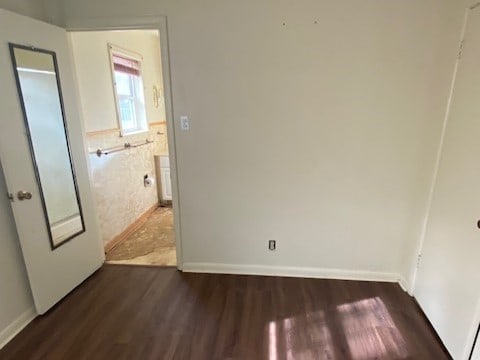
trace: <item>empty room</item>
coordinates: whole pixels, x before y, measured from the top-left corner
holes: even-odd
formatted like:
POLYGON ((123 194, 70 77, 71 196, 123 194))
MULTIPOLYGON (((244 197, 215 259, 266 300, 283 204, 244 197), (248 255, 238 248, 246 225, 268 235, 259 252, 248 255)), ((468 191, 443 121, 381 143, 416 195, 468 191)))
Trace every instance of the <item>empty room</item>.
POLYGON ((246 359, 352 359, 480 360, 480 151, 480 4, 475 0, 267 0, 263 1, 181 0, 0 0, 0 359, 246 359))

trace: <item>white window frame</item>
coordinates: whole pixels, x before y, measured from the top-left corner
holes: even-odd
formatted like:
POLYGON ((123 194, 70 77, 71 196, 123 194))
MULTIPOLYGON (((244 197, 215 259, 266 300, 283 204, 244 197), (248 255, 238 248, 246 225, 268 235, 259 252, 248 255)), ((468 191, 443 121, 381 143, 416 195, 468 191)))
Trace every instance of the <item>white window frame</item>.
MULTIPOLYGON (((108 47, 110 64, 115 104, 117 119, 120 131, 120 136, 124 136, 137 134, 149 131, 148 121, 146 112, 145 91, 142 73, 143 61, 143 56, 134 52, 109 43, 108 47), (140 80, 143 91, 143 98, 141 99, 144 105, 145 119, 137 119, 137 112, 135 112, 135 121, 136 127, 133 129, 125 129, 121 118, 120 105, 120 98, 117 89, 113 56, 116 55, 136 61, 140 64, 140 80)), ((135 92, 135 97, 137 100, 140 96, 135 92)))

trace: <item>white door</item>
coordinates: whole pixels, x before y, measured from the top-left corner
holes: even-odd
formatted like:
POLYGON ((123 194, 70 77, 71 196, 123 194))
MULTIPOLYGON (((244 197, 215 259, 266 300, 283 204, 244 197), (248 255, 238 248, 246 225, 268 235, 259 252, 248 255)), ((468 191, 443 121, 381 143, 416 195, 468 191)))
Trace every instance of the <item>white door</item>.
POLYGON ((472 348, 474 334, 479 320, 476 316, 477 303, 480 298, 480 230, 476 222, 480 219, 480 8, 476 7, 469 15, 461 59, 459 63, 436 183, 430 211, 425 241, 423 246, 421 260, 414 291, 414 295, 418 301, 454 359, 467 359, 472 348))
POLYGON ((1 86, 0 107, 0 156, 4 171, 8 190, 13 196, 11 203, 36 309, 41 314, 45 312, 101 266, 104 258, 94 212, 94 208, 89 184, 82 125, 77 104, 69 47, 65 30, 54 26, 9 12, 0 9, 0 82, 1 86), (64 127, 57 80, 60 84, 67 131, 70 144, 70 156, 64 127), (12 63, 11 52, 17 63, 15 71, 12 63), (17 81, 23 97, 21 101, 17 87, 17 81), (9 42, 21 46, 10 48, 9 42), (58 66, 55 67, 54 55, 51 51, 55 53, 58 66))
POLYGON ((474 348, 472 352, 472 356, 470 360, 480 360, 480 338, 479 340, 480 335, 479 333, 480 327, 477 331, 476 338, 476 340, 474 348))

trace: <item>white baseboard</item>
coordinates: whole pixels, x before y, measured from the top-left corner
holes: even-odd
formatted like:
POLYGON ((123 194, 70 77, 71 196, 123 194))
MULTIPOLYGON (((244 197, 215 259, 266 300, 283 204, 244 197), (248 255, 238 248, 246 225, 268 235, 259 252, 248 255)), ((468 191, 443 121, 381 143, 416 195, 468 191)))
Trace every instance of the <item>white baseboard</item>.
POLYGON ((409 288, 408 284, 406 280, 403 276, 399 276, 399 278, 398 282, 400 286, 404 291, 410 295, 412 295, 409 290, 409 288))
POLYGON ((396 282, 400 282, 400 276, 396 273, 384 272, 331 269, 304 267, 294 267, 276 266, 232 264, 210 263, 183 263, 183 272, 202 273, 237 274, 246 275, 253 275, 276 276, 312 278, 369 281, 396 282))
POLYGON ((23 313, 9 325, 4 329, 0 331, 0 349, 2 348, 14 337, 34 319, 37 315, 37 313, 33 307, 23 313))

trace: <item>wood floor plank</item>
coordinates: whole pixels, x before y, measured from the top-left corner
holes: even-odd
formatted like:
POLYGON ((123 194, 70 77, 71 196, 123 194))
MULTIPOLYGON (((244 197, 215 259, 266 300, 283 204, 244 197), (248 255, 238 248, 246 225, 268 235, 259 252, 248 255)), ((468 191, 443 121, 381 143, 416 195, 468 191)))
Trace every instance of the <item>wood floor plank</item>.
POLYGON ((206 360, 219 359, 271 360, 292 359, 353 359, 357 360, 380 359, 449 359, 428 323, 412 299, 397 284, 387 283, 275 277, 182 273, 173 268, 138 267, 114 265, 106 265, 45 315, 37 318, 0 351, 0 360, 60 359, 182 359, 206 360))

